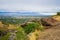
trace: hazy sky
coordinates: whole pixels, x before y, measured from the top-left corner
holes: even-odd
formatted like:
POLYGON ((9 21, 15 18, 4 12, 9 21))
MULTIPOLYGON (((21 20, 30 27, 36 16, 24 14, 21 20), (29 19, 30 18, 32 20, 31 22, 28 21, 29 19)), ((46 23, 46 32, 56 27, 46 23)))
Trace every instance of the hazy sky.
POLYGON ((29 11, 42 12, 55 12, 60 11, 60 0, 0 0, 0 10, 15 11, 29 11))

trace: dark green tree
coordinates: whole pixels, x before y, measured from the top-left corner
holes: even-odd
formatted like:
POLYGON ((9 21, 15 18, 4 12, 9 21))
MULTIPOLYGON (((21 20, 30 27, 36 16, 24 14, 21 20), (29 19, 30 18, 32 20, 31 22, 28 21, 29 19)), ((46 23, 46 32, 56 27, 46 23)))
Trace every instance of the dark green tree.
POLYGON ((60 15, 60 12, 57 12, 57 15, 60 15))

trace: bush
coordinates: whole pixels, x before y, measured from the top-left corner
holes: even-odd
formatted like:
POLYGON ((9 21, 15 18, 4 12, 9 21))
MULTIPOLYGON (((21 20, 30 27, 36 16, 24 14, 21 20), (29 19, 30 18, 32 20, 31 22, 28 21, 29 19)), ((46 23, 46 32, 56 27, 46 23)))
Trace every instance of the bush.
POLYGON ((60 15, 60 12, 57 12, 57 15, 60 15))
POLYGON ((29 39, 24 31, 25 30, 21 27, 20 27, 17 29, 16 38, 15 40, 29 40, 29 39))
POLYGON ((9 40, 10 33, 8 32, 5 36, 1 37, 0 40, 9 40))
POLYGON ((28 23, 27 26, 24 27, 24 31, 28 34, 35 31, 36 29, 39 30, 43 30, 44 27, 40 24, 33 22, 32 23, 28 23))

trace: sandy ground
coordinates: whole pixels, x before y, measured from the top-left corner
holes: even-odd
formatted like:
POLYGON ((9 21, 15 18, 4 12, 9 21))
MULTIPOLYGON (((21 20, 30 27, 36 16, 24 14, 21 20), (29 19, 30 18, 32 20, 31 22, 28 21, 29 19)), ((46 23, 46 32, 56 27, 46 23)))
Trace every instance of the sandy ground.
POLYGON ((56 26, 45 30, 44 32, 40 33, 39 38, 36 40, 60 40, 60 26, 56 26))

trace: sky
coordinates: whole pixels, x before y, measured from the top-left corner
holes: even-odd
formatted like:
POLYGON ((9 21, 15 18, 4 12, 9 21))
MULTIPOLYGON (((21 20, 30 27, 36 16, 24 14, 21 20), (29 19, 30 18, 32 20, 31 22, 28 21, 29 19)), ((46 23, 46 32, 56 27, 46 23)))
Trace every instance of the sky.
POLYGON ((18 11, 16 12, 23 11, 27 11, 40 12, 50 12, 51 13, 60 12, 60 0, 0 0, 0 11, 4 11, 13 12, 18 11))

